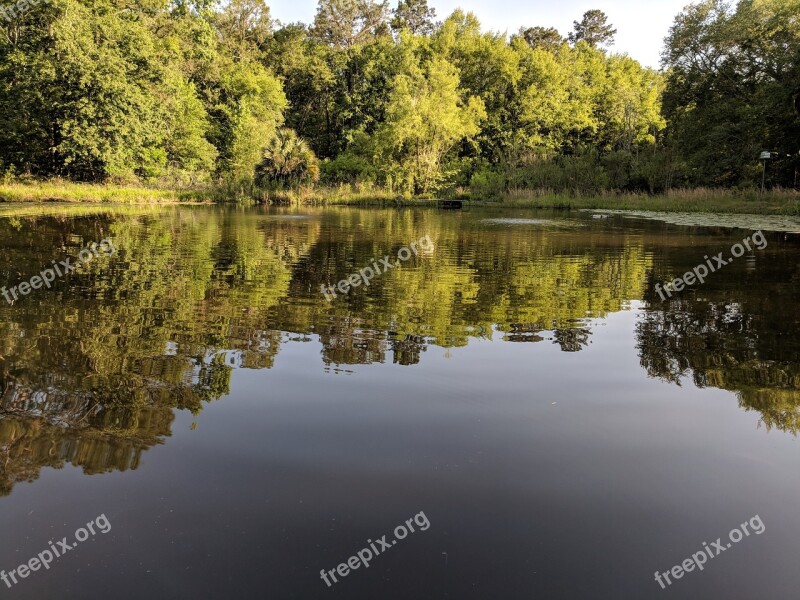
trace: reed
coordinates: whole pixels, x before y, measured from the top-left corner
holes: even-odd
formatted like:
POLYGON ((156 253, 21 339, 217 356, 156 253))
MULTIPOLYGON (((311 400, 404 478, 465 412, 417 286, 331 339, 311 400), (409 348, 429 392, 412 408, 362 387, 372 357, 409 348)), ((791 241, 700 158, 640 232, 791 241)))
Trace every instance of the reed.
POLYGON ((0 183, 0 202, 56 202, 79 203, 152 204, 208 201, 211 197, 210 191, 203 189, 179 189, 155 188, 140 186, 124 186, 109 184, 88 184, 57 180, 50 180, 39 182, 12 182, 0 183))
MULTIPOLYGON (((0 182, 0 202, 37 203, 47 202, 127 204, 131 205, 208 202, 246 204, 381 206, 436 206, 436 198, 410 198, 371 184, 328 186, 307 186, 284 190, 260 188, 250 184, 233 184, 187 188, 154 187, 106 184, 87 184, 58 180, 29 182, 0 182)), ((663 195, 653 195, 607 191, 591 195, 547 189, 516 189, 506 192, 500 200, 487 200, 471 195, 465 190, 457 190, 450 196, 465 200, 469 205, 517 208, 570 209, 606 209, 669 212, 800 215, 800 191, 777 189, 762 194, 756 190, 727 190, 712 188, 674 189, 663 195)))

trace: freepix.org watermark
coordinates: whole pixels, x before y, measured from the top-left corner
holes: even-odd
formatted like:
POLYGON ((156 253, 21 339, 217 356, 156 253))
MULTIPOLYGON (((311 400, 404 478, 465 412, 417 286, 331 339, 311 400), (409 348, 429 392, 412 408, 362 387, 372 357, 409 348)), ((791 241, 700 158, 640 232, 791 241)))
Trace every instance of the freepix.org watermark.
POLYGON ((33 7, 37 6, 40 2, 44 4, 49 4, 51 0, 18 0, 17 2, 0 6, 0 15, 5 21, 10 23, 15 19, 22 16, 33 7))
POLYGON ((394 539, 388 542, 385 534, 374 542, 370 539, 367 540, 368 547, 362 549, 344 563, 339 564, 336 568, 328 571, 320 570, 321 578, 330 588, 332 584, 328 578, 332 579, 333 583, 337 583, 337 574, 341 577, 347 576, 351 570, 355 570, 363 566, 368 569, 370 561, 396 544, 398 540, 405 539, 409 533, 415 533, 414 524, 418 526, 421 531, 425 531, 430 527, 430 523, 423 511, 419 513, 394 529, 394 539))
POLYGON ((749 536, 751 532, 748 527, 758 536, 765 531, 765 526, 758 514, 740 525, 741 531, 738 527, 730 531, 729 536, 730 543, 724 544, 721 537, 709 545, 703 541, 703 550, 697 552, 678 565, 663 573, 655 571, 655 579, 663 589, 672 584, 670 576, 676 580, 682 578, 684 574, 692 571, 696 568, 702 572, 707 561, 716 557, 726 550, 731 548, 732 544, 740 542, 745 536, 749 536))
POLYGON ((328 303, 337 297, 336 290, 343 294, 347 294, 351 287, 358 287, 363 283, 367 288, 370 284, 371 280, 393 268, 398 267, 413 256, 418 255, 420 250, 427 253, 433 251, 434 247, 432 240, 427 235, 419 240, 401 248, 398 252, 396 261, 392 263, 388 254, 378 261, 374 261, 371 266, 368 266, 340 281, 334 286, 321 285, 321 290, 328 303))
POLYGON ((31 290, 40 289, 43 285, 49 289, 57 276, 61 277, 77 269, 102 253, 109 256, 114 254, 116 250, 110 238, 105 238, 99 243, 93 243, 78 253, 78 259, 74 264, 72 256, 60 261, 52 260, 53 267, 44 270, 38 275, 32 277, 26 282, 22 282, 8 289, 4 287, 0 288, 0 292, 9 304, 19 299, 16 292, 24 296, 29 294, 31 290))
POLYGON ((76 542, 70 544, 66 536, 54 543, 51 539, 48 543, 49 548, 42 551, 36 557, 8 572, 0 570, 0 578, 9 588, 18 583, 17 577, 25 580, 31 573, 39 570, 43 567, 48 571, 51 563, 76 547, 81 542, 85 541, 99 532, 105 534, 111 530, 111 525, 104 513, 95 519, 75 531, 74 536, 76 542))
POLYGON ((664 293, 671 298, 673 291, 680 292, 688 286, 698 283, 704 283, 707 276, 720 268, 729 264, 744 255, 746 251, 752 251, 751 240, 755 246, 755 249, 764 250, 767 246, 767 241, 763 234, 760 230, 738 243, 733 245, 730 250, 731 258, 725 260, 723 251, 711 258, 704 256, 706 263, 701 264, 690 271, 670 282, 664 284, 658 283, 654 287, 662 300, 666 300, 664 293))

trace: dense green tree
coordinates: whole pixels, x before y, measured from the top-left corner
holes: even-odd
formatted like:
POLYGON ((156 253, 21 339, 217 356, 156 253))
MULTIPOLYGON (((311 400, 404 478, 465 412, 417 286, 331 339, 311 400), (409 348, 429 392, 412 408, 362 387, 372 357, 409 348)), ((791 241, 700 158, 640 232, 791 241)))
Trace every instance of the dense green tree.
POLYGON ((474 96, 465 97, 459 87, 458 70, 443 58, 434 58, 419 65, 413 53, 409 49, 401 72, 394 79, 384 122, 375 134, 378 160, 385 170, 390 186, 402 191, 418 194, 434 192, 448 175, 442 169, 442 161, 458 142, 478 133, 480 121, 486 116, 482 100, 474 96))
POLYGON ((800 113, 800 0, 740 0, 735 7, 718 0, 704 0, 685 9, 672 27, 664 54, 664 73, 645 68, 631 58, 605 52, 616 32, 602 10, 587 11, 566 42, 554 28, 526 27, 511 37, 483 30, 476 16, 458 9, 438 25, 426 0, 402 0, 390 14, 387 0, 320 0, 314 24, 275 25, 265 0, 195 1, 142 0, 125 6, 114 0, 53 0, 0 25, 0 136, 0 173, 94 181, 144 181, 168 184, 235 183, 238 189, 251 189, 257 167, 282 126, 294 131, 320 159, 323 183, 368 182, 413 192, 471 185, 499 197, 507 189, 538 186, 587 191, 607 189, 662 191, 673 185, 752 185, 760 176, 759 152, 772 151, 767 183, 792 186, 799 165, 800 113), (403 110, 402 101, 425 107, 416 117, 420 135, 406 136, 413 111, 403 110), (438 93, 447 127, 435 127, 430 104, 438 93), (479 100, 484 110, 474 122, 457 114, 479 100), (420 147, 420 155, 408 151, 412 144, 420 147))
POLYGON ((314 40, 309 34, 307 27, 301 24, 290 24, 277 30, 268 46, 267 61, 281 78, 288 103, 285 115, 286 124, 308 141, 317 155, 327 157, 336 153, 340 129, 335 101, 338 83, 337 72, 342 63, 331 48, 314 40))
POLYGON ((671 125, 670 131, 679 153, 688 163, 690 184, 732 185, 760 180, 759 154, 763 150, 777 152, 779 160, 771 165, 771 182, 792 186, 799 148, 800 122, 796 108, 800 70, 800 2, 796 0, 742 0, 735 8, 718 0, 707 0, 686 8, 672 27, 662 59, 668 70, 665 97, 665 113, 671 125))
POLYGON ((466 155, 473 158, 481 157, 492 163, 502 162, 507 155, 513 142, 513 125, 510 121, 509 111, 516 94, 518 82, 523 75, 518 54, 508 43, 503 35, 492 33, 482 33, 480 23, 474 14, 456 10, 443 24, 432 40, 434 52, 447 58, 460 72, 460 84, 466 93, 477 96, 481 99, 486 110, 486 117, 476 138, 476 145, 463 149, 466 155))
POLYGON ((93 180, 109 177, 130 178, 157 172, 166 165, 166 154, 161 144, 163 133, 158 126, 162 113, 157 94, 157 84, 165 75, 157 57, 157 41, 148 30, 146 22, 135 14, 116 11, 112 5, 101 2, 92 6, 70 0, 65 0, 23 16, 23 23, 9 25, 10 33, 0 44, 0 108, 4 115, 12 115, 0 129, 3 163, 34 174, 66 176, 82 180, 93 180))
POLYGON ((579 51, 564 46, 554 53, 539 48, 525 53, 525 72, 520 91, 520 124, 525 143, 531 149, 539 148, 546 151, 557 152, 566 148, 574 150, 582 137, 594 134, 599 129, 598 114, 594 109, 599 88, 590 84, 592 80, 596 81, 604 76, 602 58, 593 50, 589 48, 579 51))
POLYGON ((173 178, 191 183, 215 175, 249 177, 263 147, 281 121, 286 102, 279 81, 256 60, 268 25, 268 9, 258 1, 231 3, 216 17, 204 9, 199 12, 171 10, 165 3, 151 2, 127 10, 111 2, 86 3, 73 0, 59 0, 27 15, 32 23, 14 24, 5 39, 0 38, 0 110, 19 115, 0 126, 0 166, 38 175, 57 175, 82 180, 173 178))
POLYGON ((391 79, 397 70, 397 45, 390 35, 369 36, 361 43, 348 47, 336 47, 323 42, 301 25, 290 25, 277 31, 269 48, 269 60, 283 80, 290 106, 286 114, 286 123, 307 140, 317 155, 323 158, 334 158, 347 149, 349 141, 356 132, 363 130, 371 133, 383 119, 391 79))
POLYGON ((661 77, 654 70, 644 68, 636 61, 626 56, 611 56, 606 63, 606 80, 599 106, 600 115, 603 123, 603 133, 598 142, 604 147, 615 150, 623 150, 630 153, 643 142, 652 145, 656 142, 656 134, 665 128, 666 124, 661 114, 661 99, 663 84, 661 77))
POLYGON ((347 49, 359 44, 364 43, 375 36, 386 32, 386 23, 389 13, 388 0, 379 3, 372 0, 320 0, 312 29, 313 35, 319 40, 336 48, 347 49))
POLYGON ((585 12, 581 21, 574 21, 574 31, 568 35, 569 41, 573 43, 584 42, 593 47, 606 46, 613 45, 615 36, 617 32, 612 25, 608 24, 608 17, 603 11, 595 9, 585 12))
POLYGON ((413 34, 426 35, 430 35, 434 30, 434 20, 436 16, 436 10, 428 6, 427 0, 400 0, 397 7, 393 11, 393 17, 390 24, 392 29, 397 32, 406 29, 413 34))
POLYGON ((249 54, 249 51, 263 49, 266 43, 272 34, 274 23, 270 16, 270 11, 264 0, 230 0, 224 7, 215 20, 219 30, 232 47, 237 55, 244 53, 249 54))
POLYGON ((537 26, 536 27, 520 28, 518 35, 532 48, 541 48, 552 51, 556 49, 566 41, 555 28, 548 28, 537 26))
POLYGON ((229 62, 218 81, 212 82, 217 102, 210 108, 216 124, 212 139, 220 153, 218 168, 219 174, 235 182, 252 178, 255 166, 261 158, 261 151, 272 138, 278 126, 282 123, 286 100, 279 81, 260 64, 247 62, 229 62))

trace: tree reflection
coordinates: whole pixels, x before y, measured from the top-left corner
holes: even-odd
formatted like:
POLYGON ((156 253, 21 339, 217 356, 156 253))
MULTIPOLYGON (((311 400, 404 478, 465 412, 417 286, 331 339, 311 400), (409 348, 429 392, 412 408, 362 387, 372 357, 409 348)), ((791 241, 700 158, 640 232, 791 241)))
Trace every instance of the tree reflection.
POLYGON ((773 428, 797 434, 800 421, 800 350, 798 346, 800 323, 795 317, 797 306, 786 302, 797 282, 794 273, 797 267, 788 255, 778 254, 764 261, 767 265, 749 275, 754 279, 746 282, 740 273, 724 273, 730 280, 738 278, 744 285, 731 293, 721 276, 715 287, 707 283, 700 298, 687 294, 663 304, 656 298, 651 299, 653 309, 646 312, 637 325, 637 335, 641 364, 651 376, 680 385, 683 379, 690 378, 698 388, 712 387, 735 392, 741 408, 760 413, 760 422, 769 430, 773 428), (776 288, 772 294, 764 292, 780 280, 787 282, 781 292, 776 288))
MULTIPOLYGON (((35 480, 43 466, 59 468, 68 462, 90 473, 137 468, 142 452, 169 437, 175 408, 198 412, 207 404, 228 394, 235 369, 271 369, 282 346, 292 340, 320 343, 320 364, 306 366, 340 373, 353 365, 384 363, 413 367, 426 359, 428 347, 454 348, 498 335, 508 343, 548 343, 561 352, 581 352, 591 341, 593 320, 624 309, 630 301, 647 297, 654 256, 638 234, 623 234, 590 224, 575 230, 552 227, 504 228, 430 211, 304 209, 302 213, 194 207, 83 212, 76 217, 22 214, 0 220, 0 283, 12 286, 36 273, 52 260, 72 256, 88 243, 111 236, 118 252, 56 282, 52 289, 36 291, 13 306, 0 305, 0 443, 3 493, 9 493, 16 482, 35 480), (329 303, 319 291, 425 235, 431 236, 437 251, 421 254, 329 303)), ((646 312, 637 329, 642 364, 651 375, 678 383, 689 374, 697 384, 736 391, 744 408, 759 411, 766 427, 797 431, 797 355, 782 348, 776 332, 787 329, 770 320, 786 312, 777 306, 754 306, 752 299, 744 303, 676 299, 664 309, 646 312)))

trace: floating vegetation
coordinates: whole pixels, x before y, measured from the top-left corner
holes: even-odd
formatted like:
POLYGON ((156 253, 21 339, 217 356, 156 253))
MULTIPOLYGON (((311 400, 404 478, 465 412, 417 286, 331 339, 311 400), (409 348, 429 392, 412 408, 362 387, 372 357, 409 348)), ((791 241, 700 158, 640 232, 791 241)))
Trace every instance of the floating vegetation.
MULTIPOLYGON (((800 217, 773 215, 739 214, 704 213, 687 213, 683 212, 671 213, 648 211, 605 210, 601 213, 620 215, 624 217, 657 220, 676 225, 738 228, 750 230, 775 231, 783 232, 800 233, 800 217)), ((596 210, 586 211, 595 213, 593 217, 601 212, 596 210)))
POLYGON ((545 225, 551 227, 574 227, 582 224, 573 221, 545 219, 515 218, 488 218, 481 221, 486 224, 509 226, 538 225, 545 225))

